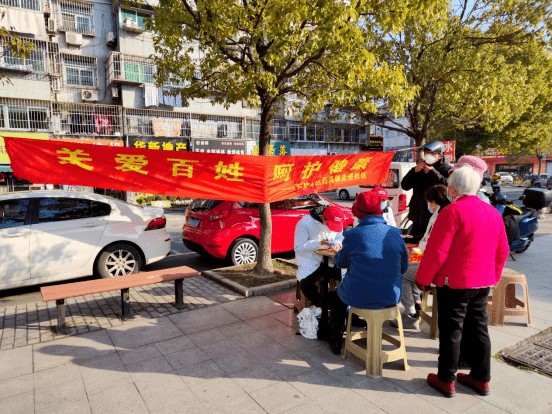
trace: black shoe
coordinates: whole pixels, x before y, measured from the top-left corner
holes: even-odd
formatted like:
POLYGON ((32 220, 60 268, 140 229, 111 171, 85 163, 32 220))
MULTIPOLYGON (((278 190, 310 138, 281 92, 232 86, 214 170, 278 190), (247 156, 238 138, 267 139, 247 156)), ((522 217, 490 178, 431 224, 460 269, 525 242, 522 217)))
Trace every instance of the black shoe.
POLYGON ((337 342, 331 341, 329 341, 329 345, 331 350, 334 355, 340 355, 341 353, 341 345, 342 345, 341 341, 337 342))

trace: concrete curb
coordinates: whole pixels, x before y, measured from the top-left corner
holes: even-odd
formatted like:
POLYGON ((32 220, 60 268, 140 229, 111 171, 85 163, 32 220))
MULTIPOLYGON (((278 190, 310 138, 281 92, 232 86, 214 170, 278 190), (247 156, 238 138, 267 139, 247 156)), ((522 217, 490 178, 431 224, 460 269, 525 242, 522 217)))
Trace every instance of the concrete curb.
MULTIPOLYGON (((294 287, 297 285, 297 279, 293 279, 269 284, 252 288, 248 288, 233 281, 219 274, 217 274, 216 271, 204 271, 200 274, 224 286, 229 289, 242 295, 245 297, 258 296, 264 295, 271 292, 294 287)), ((282 259, 275 259, 283 261, 290 263, 282 259)))

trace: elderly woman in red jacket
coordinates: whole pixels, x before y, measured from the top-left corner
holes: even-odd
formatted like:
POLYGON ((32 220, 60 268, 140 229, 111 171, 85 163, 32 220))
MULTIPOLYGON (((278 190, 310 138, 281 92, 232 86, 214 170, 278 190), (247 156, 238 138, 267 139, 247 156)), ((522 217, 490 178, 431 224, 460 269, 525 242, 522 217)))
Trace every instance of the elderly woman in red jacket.
POLYGON ((452 397, 455 392, 455 380, 471 388, 481 395, 489 395, 491 345, 488 330, 487 297, 491 287, 499 281, 509 250, 503 220, 499 212, 476 196, 486 165, 484 161, 474 156, 461 157, 451 172, 447 192, 453 203, 441 211, 435 223, 416 276, 416 283, 420 289, 433 283, 437 286, 439 339, 439 354, 438 374, 428 374, 427 383, 447 397, 452 397), (472 352, 470 375, 457 373, 462 335, 464 326, 470 339, 472 352))

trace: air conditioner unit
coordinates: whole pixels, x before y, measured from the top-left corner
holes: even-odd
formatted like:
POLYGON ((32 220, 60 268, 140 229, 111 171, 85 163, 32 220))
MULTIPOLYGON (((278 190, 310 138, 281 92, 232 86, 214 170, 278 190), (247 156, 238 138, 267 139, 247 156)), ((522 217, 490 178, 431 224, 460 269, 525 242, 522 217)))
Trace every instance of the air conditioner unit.
POLYGON ((117 86, 111 88, 111 98, 115 100, 118 99, 119 99, 119 90, 117 86))
POLYGON ((98 101, 98 91, 94 90, 82 90, 81 93, 81 97, 83 101, 98 101))
POLYGON ((146 30, 145 29, 139 26, 137 22, 132 19, 128 18, 126 18, 123 22, 123 28, 128 31, 140 32, 144 32, 146 30))
POLYGON ((107 32, 106 37, 106 44, 112 46, 115 44, 115 36, 114 32, 110 31, 111 32, 107 32))
POLYGON ((71 45, 80 46, 82 45, 82 34, 78 33, 66 32, 66 42, 71 45))
POLYGON ((56 20, 53 18, 48 18, 47 21, 47 27, 46 29, 48 33, 56 33, 57 29, 56 24, 56 20))

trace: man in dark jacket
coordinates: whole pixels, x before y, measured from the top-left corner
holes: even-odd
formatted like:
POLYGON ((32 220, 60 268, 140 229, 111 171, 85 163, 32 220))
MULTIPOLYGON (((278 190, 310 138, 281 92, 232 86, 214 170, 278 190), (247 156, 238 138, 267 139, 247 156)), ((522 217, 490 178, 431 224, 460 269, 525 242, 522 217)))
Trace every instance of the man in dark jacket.
POLYGON ((450 169, 453 167, 444 160, 444 144, 439 141, 430 141, 422 147, 423 155, 423 161, 421 161, 405 175, 401 183, 401 188, 406 191, 413 189, 413 193, 409 205, 409 209, 408 218, 413 222, 411 234, 413 237, 408 241, 415 244, 422 238, 425 232, 430 218, 432 214, 429 210, 426 202, 424 196, 426 189, 438 184, 444 184, 446 187, 450 169))

